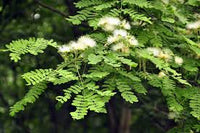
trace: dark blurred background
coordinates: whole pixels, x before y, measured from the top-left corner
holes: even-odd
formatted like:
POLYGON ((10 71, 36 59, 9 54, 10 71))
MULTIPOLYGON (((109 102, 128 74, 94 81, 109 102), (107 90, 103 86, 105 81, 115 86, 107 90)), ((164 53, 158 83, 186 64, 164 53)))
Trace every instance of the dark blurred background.
MULTIPOLYGON (((166 105, 159 91, 160 90, 150 89, 148 96, 141 97, 142 100, 138 103, 133 105, 126 105, 118 97, 114 97, 107 106, 111 113, 105 114, 99 114, 91 112, 87 115, 85 119, 77 121, 73 120, 70 115, 69 112, 74 109, 70 104, 66 104, 60 108, 56 104, 55 98, 58 94, 62 94, 60 88, 49 84, 48 90, 32 105, 28 105, 24 111, 19 113, 14 117, 9 117, 9 107, 22 98, 28 89, 20 75, 26 72, 39 68, 47 68, 54 67, 63 60, 57 53, 56 49, 48 48, 45 53, 36 57, 31 55, 24 57, 19 63, 15 63, 9 60, 9 53, 0 53, 0 133, 66 133, 106 133, 110 132, 114 122, 119 124, 122 119, 123 107, 121 107, 122 104, 129 108, 128 112, 124 113, 130 113, 130 120, 129 124, 130 128, 130 132, 137 133, 161 133, 166 131, 175 125, 173 121, 169 120, 166 105)), ((22 38, 26 39, 30 37, 39 37, 47 39, 52 39, 60 44, 63 44, 92 30, 86 25, 74 26, 67 22, 65 18, 70 15, 74 15, 77 9, 75 8, 73 4, 76 0, 45 0, 39 1, 35 0, 0 0, 0 49, 6 48, 4 46, 14 40, 22 38)))

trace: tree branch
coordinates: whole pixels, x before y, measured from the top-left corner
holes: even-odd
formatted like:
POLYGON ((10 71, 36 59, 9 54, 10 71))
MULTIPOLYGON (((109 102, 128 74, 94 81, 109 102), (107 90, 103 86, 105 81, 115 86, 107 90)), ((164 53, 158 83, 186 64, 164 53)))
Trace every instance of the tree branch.
POLYGON ((55 8, 48 5, 44 3, 43 3, 39 0, 35 0, 35 2, 36 2, 41 6, 47 9, 60 15, 64 17, 68 17, 68 15, 67 14, 56 9, 55 8))

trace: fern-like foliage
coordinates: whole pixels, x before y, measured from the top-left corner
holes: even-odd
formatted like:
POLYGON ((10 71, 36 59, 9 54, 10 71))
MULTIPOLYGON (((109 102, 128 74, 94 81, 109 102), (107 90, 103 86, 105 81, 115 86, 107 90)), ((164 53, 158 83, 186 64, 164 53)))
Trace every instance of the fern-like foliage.
POLYGON ((75 99, 73 101, 72 105, 76 106, 76 111, 69 113, 73 116, 71 117, 75 119, 80 119, 84 118, 85 114, 86 116, 88 112, 88 103, 86 98, 82 95, 77 95, 75 99))
POLYGON ((153 7, 149 1, 145 0, 125 0, 122 2, 127 3, 133 5, 135 5, 142 8, 149 8, 153 7))
POLYGON ((128 102, 133 103, 134 102, 138 102, 138 100, 136 96, 134 94, 130 85, 129 84, 129 80, 126 80, 122 78, 121 78, 117 80, 116 79, 117 88, 121 94, 121 95, 123 98, 124 99, 128 102))
POLYGON ((79 85, 74 85, 70 87, 70 88, 62 90, 64 91, 64 96, 57 96, 56 99, 57 100, 62 103, 68 102, 66 101, 71 98, 72 94, 78 94, 85 88, 79 85))
POLYGON ((73 101, 72 105, 76 106, 76 110, 75 112, 71 112, 72 117, 75 119, 81 119, 86 115, 87 115, 88 110, 94 111, 100 113, 106 113, 105 106, 104 108, 105 104, 105 101, 101 96, 97 95, 92 92, 86 92, 86 91, 82 94, 84 95, 77 95, 73 101))
POLYGON ((61 69, 61 70, 44 69, 43 69, 35 69, 37 70, 26 73, 23 75, 22 76, 26 81, 28 84, 29 85, 34 85, 36 84, 44 81, 49 82, 47 81, 54 83, 55 85, 57 84, 61 84, 66 83, 72 80, 77 80, 77 77, 71 72, 64 70, 61 69))
POLYGON ((38 53, 43 53, 44 51, 42 50, 46 49, 47 46, 57 47, 57 43, 53 42, 53 40, 46 40, 42 38, 30 38, 27 40, 22 39, 14 41, 13 41, 8 45, 6 45, 7 49, 11 52, 10 54, 11 60, 16 61, 14 62, 19 62, 17 61, 21 60, 21 55, 23 55, 29 53, 35 55, 40 54, 38 53))
POLYGON ((24 107, 28 105, 26 104, 34 103, 45 90, 47 88, 46 83, 38 83, 40 84, 35 84, 22 99, 13 105, 10 109, 10 115, 13 116, 18 112, 23 110, 26 108, 24 107))
POLYGON ((144 86, 141 82, 133 82, 133 87, 134 91, 140 94, 146 94, 147 92, 146 88, 144 86))
POLYGON ((120 2, 118 1, 107 1, 109 2, 105 2, 97 6, 94 6, 94 7, 97 11, 100 10, 104 10, 112 7, 116 4, 120 2))
POLYGON ((175 82, 171 79, 170 79, 167 77, 162 78, 162 79, 158 77, 154 77, 153 79, 155 80, 150 80, 150 84, 153 86, 158 87, 161 89, 162 93, 166 98, 167 103, 169 107, 169 110, 174 112, 179 113, 183 110, 183 106, 178 102, 175 94, 176 89, 175 82))
POLYGON ((79 2, 75 3, 76 7, 81 8, 89 7, 92 6, 101 4, 105 1, 101 0, 80 0, 79 2))
POLYGON ((191 98, 190 102, 190 106, 192 109, 191 114, 199 120, 200 120, 200 94, 195 94, 192 96, 191 96, 190 100, 191 98))
MULTIPOLYGON (((60 69, 56 70, 50 69, 35 69, 37 70, 33 71, 27 73, 21 76, 26 80, 28 86, 29 85, 34 85, 25 96, 24 98, 11 107, 11 113, 9 113, 13 116, 18 112, 25 109, 23 108, 29 103, 34 103, 37 97, 38 98, 41 93, 44 92, 47 87, 46 85, 48 82, 52 82, 54 85, 67 83, 70 81, 74 80, 78 80, 78 79, 73 73, 66 70, 60 69)), ((68 94, 66 90, 65 95, 62 99, 64 101, 68 101, 65 99, 69 99, 71 95, 70 96, 71 92, 69 93, 68 94)), ((77 94, 76 90, 74 88, 76 87, 71 87, 74 89, 71 89, 73 93, 77 94)), ((60 101, 61 103, 61 100, 60 101)))
POLYGON ((162 90, 163 95, 167 96, 175 94, 173 93, 175 90, 175 82, 167 77, 164 77, 162 80, 163 85, 162 90))
POLYGON ((64 91, 64 96, 57 96, 56 98, 59 102, 64 103, 74 95, 76 95, 72 103, 72 105, 76 107, 76 111, 70 113, 74 119, 81 119, 86 115, 87 115, 88 110, 94 111, 98 113, 104 113, 106 112, 105 108, 105 104, 108 100, 108 97, 112 96, 116 93, 112 93, 108 91, 104 91, 96 90, 100 87, 96 86, 95 85, 95 84, 91 82, 90 82, 85 85, 86 86, 80 85, 73 85, 69 88, 62 91, 64 91))
POLYGON ((29 72, 21 76, 26 80, 26 81, 28 84, 29 85, 34 85, 38 83, 42 82, 49 79, 46 79, 50 77, 48 76, 51 76, 52 72, 52 69, 37 69, 37 70, 29 72))
POLYGON ((91 9, 86 9, 88 10, 83 10, 79 11, 77 15, 73 16, 70 16, 67 20, 71 22, 73 23, 71 24, 78 25, 82 23, 80 22, 87 20, 89 18, 93 17, 94 15, 93 10, 91 9))
POLYGON ((141 21, 140 20, 151 24, 151 22, 150 18, 147 17, 142 14, 137 13, 135 10, 131 9, 123 9, 123 11, 122 9, 123 13, 129 15, 132 20, 135 21, 139 21, 137 20, 141 21))
POLYGON ((53 74, 52 73, 52 78, 50 74, 50 76, 48 76, 48 81, 53 83, 55 85, 67 83, 70 81, 74 80, 78 80, 78 78, 74 73, 67 70, 59 69, 61 70, 55 70, 53 74))

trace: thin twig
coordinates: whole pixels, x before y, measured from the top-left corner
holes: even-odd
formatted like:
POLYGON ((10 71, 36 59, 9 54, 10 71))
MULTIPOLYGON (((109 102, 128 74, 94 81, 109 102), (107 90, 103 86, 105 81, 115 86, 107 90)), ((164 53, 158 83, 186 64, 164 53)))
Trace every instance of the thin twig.
POLYGON ((68 17, 69 16, 65 13, 60 11, 61 10, 56 9, 53 7, 41 2, 40 0, 35 0, 35 2, 36 2, 41 6, 56 13, 64 17, 68 17))

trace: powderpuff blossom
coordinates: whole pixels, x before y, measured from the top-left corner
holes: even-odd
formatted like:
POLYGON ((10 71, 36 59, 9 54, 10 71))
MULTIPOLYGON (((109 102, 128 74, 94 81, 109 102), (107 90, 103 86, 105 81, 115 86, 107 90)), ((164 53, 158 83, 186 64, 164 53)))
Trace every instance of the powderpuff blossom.
POLYGON ((87 36, 83 36, 78 39, 78 44, 83 45, 83 47, 87 47, 85 48, 90 47, 95 47, 96 45, 96 41, 91 38, 87 36))
POLYGON ((79 38, 78 41, 73 41, 69 42, 69 43, 68 45, 64 45, 59 48, 59 51, 62 52, 68 52, 76 50, 84 50, 89 47, 95 47, 96 45, 96 41, 91 38, 87 36, 83 36, 79 38))
POLYGON ((113 25, 119 25, 120 23, 120 19, 115 17, 104 17, 100 19, 99 24, 100 25, 108 24, 113 25))
POLYGON ((111 44, 118 41, 120 39, 116 36, 109 36, 107 39, 107 43, 110 44, 111 44))
POLYGON ((69 45, 72 49, 73 50, 83 50, 87 48, 87 46, 77 42, 73 41, 72 40, 69 44, 69 45))
POLYGON ((106 24, 108 25, 104 25, 103 29, 106 31, 111 31, 115 30, 116 27, 114 25, 110 25, 106 24))
POLYGON ((101 18, 98 24, 100 26, 106 31, 113 31, 116 27, 116 26, 120 25, 121 22, 119 18, 111 17, 105 17, 101 18))
POLYGON ((121 37, 119 36, 123 37, 126 37, 128 34, 126 30, 118 29, 120 30, 114 30, 113 35, 117 37, 121 37))
POLYGON ((160 52, 159 56, 158 57, 167 61, 169 61, 171 59, 171 55, 168 53, 160 52))
POLYGON ((130 23, 125 20, 123 20, 121 24, 124 29, 129 30, 131 29, 130 23))
POLYGON ((160 53, 164 55, 164 59, 167 61, 171 61, 172 59, 173 54, 174 55, 172 51, 169 49, 166 48, 162 50, 164 51, 160 53))
POLYGON ((60 50, 58 51, 62 53, 69 52, 72 50, 71 47, 70 47, 66 45, 62 45, 64 46, 60 46, 58 50, 60 50))
POLYGON ((181 57, 175 56, 174 59, 176 64, 181 65, 183 64, 183 59, 181 57))
POLYGON ((162 71, 160 73, 159 71, 158 77, 162 78, 163 77, 167 75, 162 71))
POLYGON ((128 42, 131 44, 129 45, 135 46, 139 45, 138 40, 133 36, 131 36, 128 40, 128 42))
POLYGON ((200 28, 200 19, 199 21, 193 22, 186 25, 186 28, 189 29, 196 29, 200 28))
POLYGON ((158 56, 160 55, 161 51, 159 48, 152 47, 148 47, 150 48, 147 48, 147 52, 148 51, 153 54, 153 55, 157 57, 158 56))
POLYGON ((113 44, 112 49, 114 51, 116 51, 124 48, 126 46, 122 43, 118 43, 114 45, 113 44))

